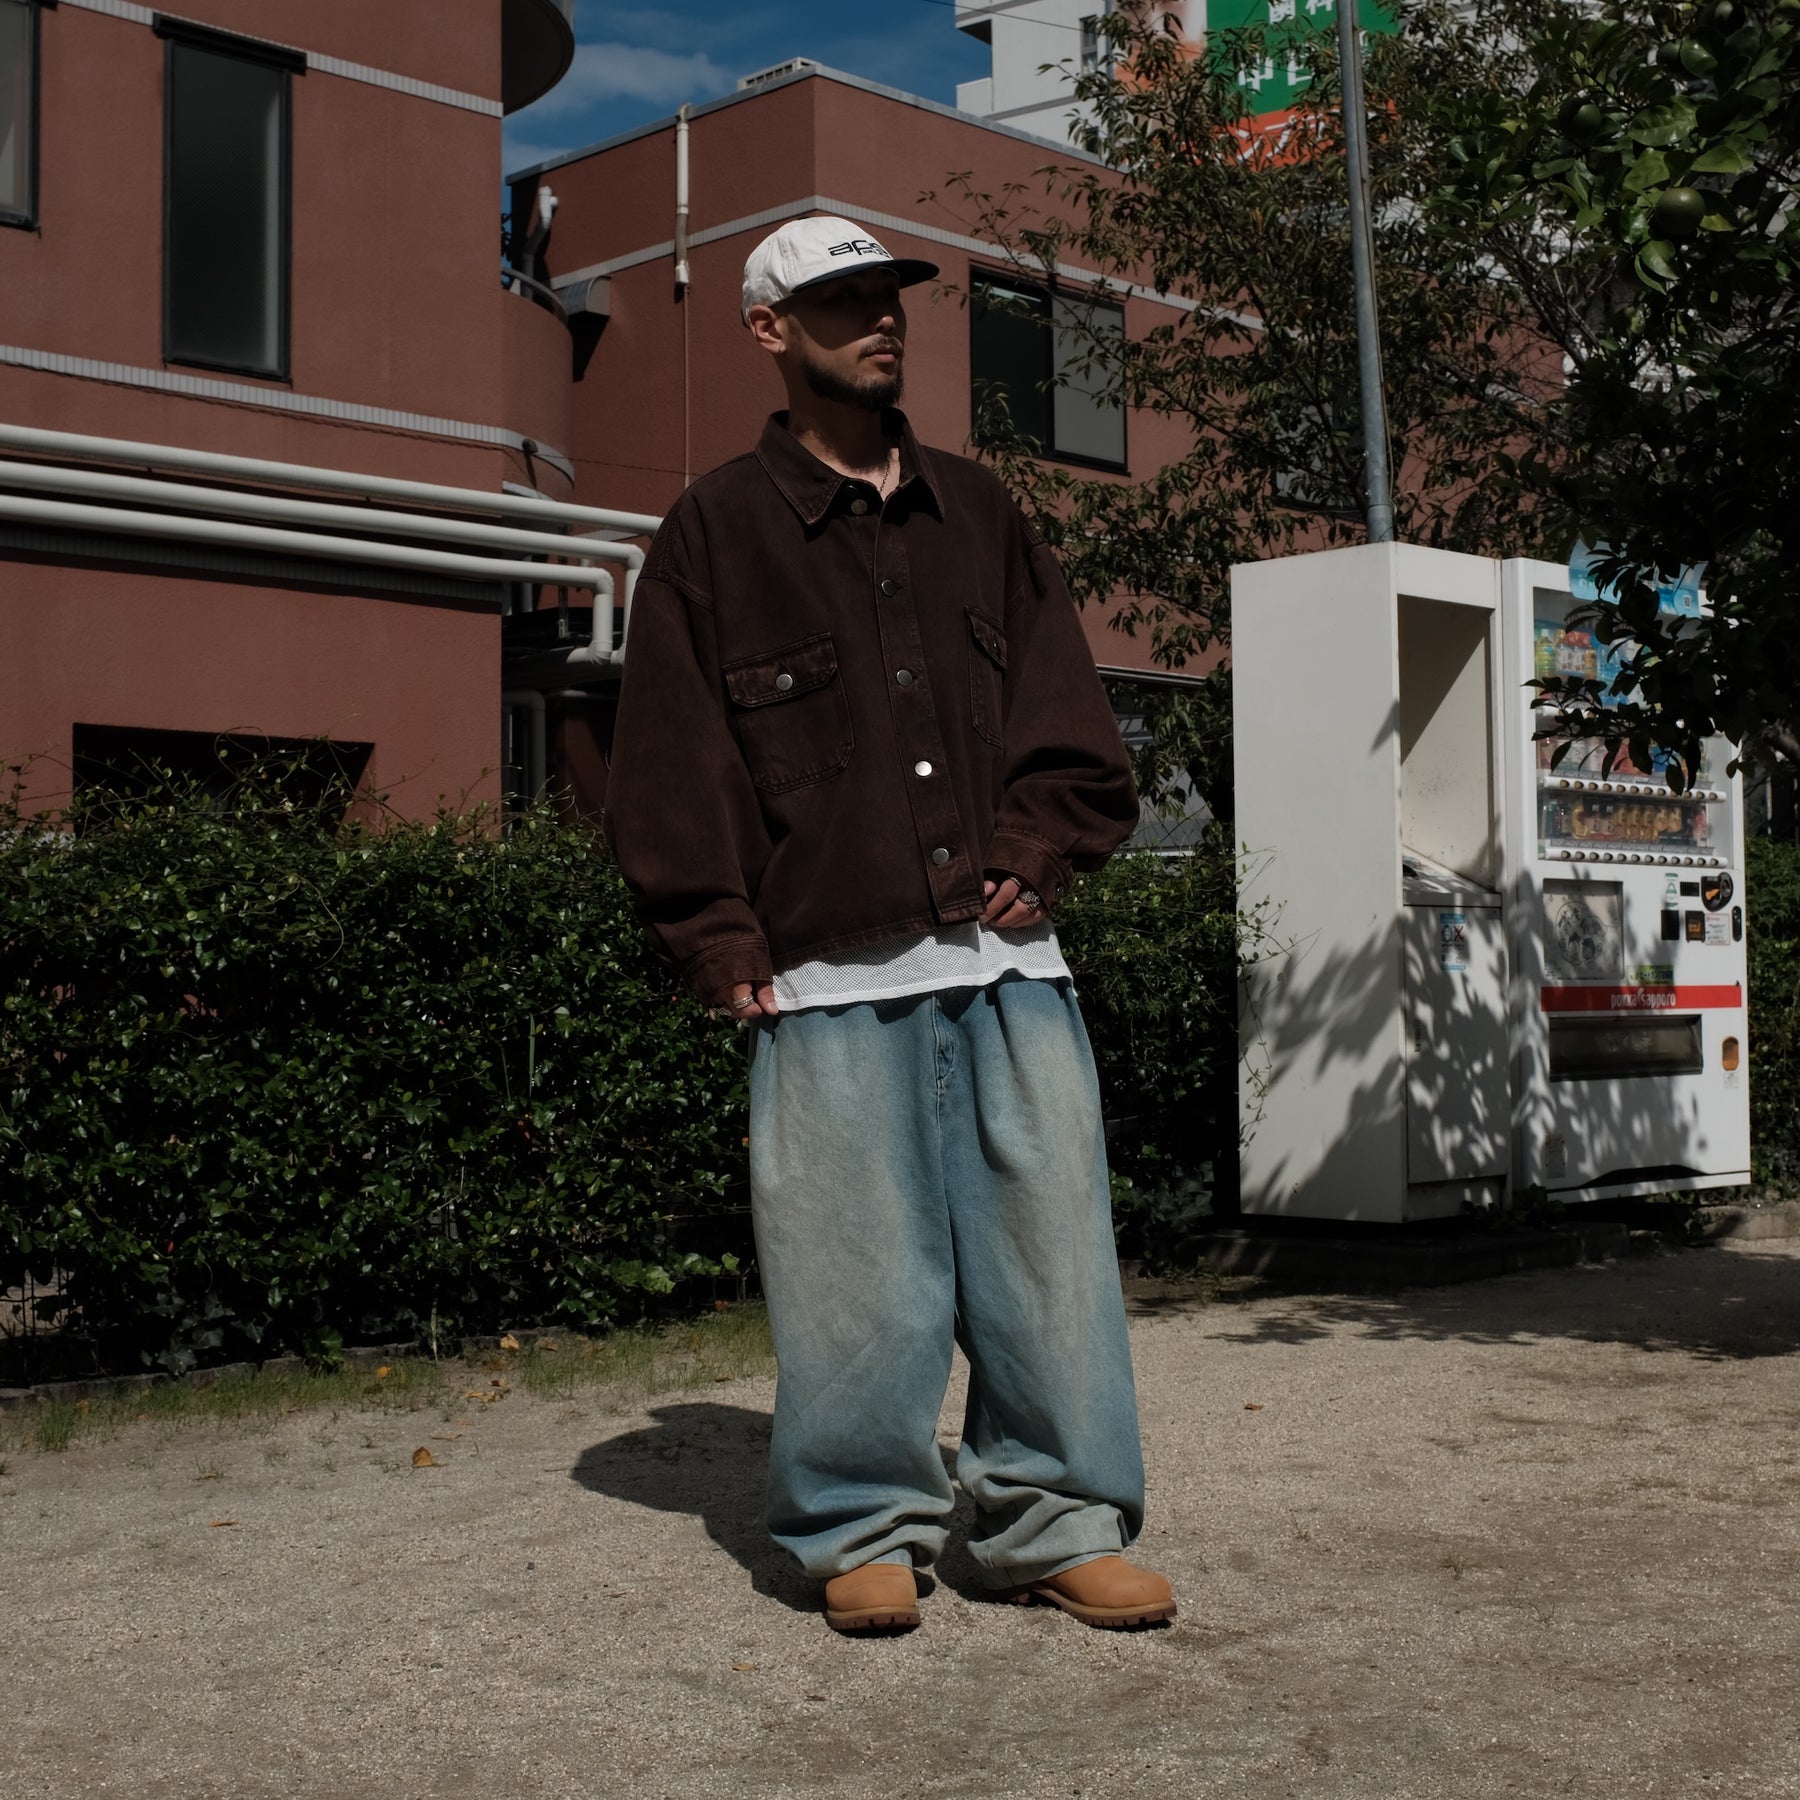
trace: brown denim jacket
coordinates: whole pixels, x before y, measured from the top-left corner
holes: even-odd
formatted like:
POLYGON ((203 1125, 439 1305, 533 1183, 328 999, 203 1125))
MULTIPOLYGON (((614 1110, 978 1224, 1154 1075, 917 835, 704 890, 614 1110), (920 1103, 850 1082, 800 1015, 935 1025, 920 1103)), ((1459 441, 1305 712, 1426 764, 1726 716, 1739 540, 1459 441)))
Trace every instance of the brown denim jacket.
POLYGON ((1134 828, 1139 812, 1126 754, 1055 560, 994 475, 972 460, 919 446, 902 416, 899 480, 884 504, 873 485, 844 476, 813 457, 774 415, 754 450, 694 482, 663 522, 636 588, 608 787, 607 824, 623 873, 660 945, 703 1001, 719 1004, 735 982, 759 982, 798 962, 978 917, 985 870, 1016 873, 1053 908, 1077 869, 1097 868, 1134 828))

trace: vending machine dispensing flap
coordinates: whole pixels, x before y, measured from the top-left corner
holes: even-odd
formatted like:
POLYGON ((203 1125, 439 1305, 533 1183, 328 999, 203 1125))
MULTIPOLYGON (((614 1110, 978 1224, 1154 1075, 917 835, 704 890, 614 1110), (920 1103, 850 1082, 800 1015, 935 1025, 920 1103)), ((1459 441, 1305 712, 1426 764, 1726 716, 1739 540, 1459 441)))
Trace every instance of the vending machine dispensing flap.
POLYGON ((1501 905, 1501 894, 1494 888, 1474 880, 1414 850, 1402 846, 1403 901, 1406 906, 1435 906, 1449 904, 1478 909, 1498 909, 1501 905))

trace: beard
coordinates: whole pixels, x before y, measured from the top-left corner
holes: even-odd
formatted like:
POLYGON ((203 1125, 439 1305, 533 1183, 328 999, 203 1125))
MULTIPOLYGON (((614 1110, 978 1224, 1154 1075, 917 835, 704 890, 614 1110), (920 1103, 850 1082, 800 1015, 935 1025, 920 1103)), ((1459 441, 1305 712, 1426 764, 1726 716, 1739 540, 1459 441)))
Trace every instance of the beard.
POLYGON ((852 405, 873 411, 880 411, 898 405, 903 393, 904 375, 903 368, 897 367, 890 375, 875 371, 856 377, 845 376, 832 369, 822 366, 803 356, 800 365, 802 375, 810 391, 821 400, 852 405))

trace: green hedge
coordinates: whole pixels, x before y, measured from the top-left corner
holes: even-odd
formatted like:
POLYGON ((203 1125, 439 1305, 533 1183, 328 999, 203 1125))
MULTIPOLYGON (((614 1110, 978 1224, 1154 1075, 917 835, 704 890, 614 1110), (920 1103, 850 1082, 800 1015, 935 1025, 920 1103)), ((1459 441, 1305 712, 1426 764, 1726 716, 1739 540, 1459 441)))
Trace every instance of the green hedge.
POLYGON ((1746 849, 1746 925, 1749 949, 1750 1035, 1749 1069, 1753 1164, 1758 1180, 1785 1193, 1800 1193, 1800 845, 1753 839, 1746 849))
MULTIPOLYGON (((367 830, 291 804, 274 765, 247 772, 228 805, 195 789, 83 800, 64 820, 26 820, 0 806, 0 1286, 57 1275, 72 1316, 109 1366, 187 1366, 296 1349, 328 1358, 339 1344, 467 1333, 527 1319, 600 1327, 718 1266, 683 1247, 677 1221, 743 1204, 745 1102, 741 1037, 679 994, 647 947, 615 869, 595 836, 534 817, 503 842, 467 818, 367 830)), ((1071 895, 1063 921, 1114 1122, 1122 1248, 1153 1255, 1202 1209, 1211 1167, 1234 1167, 1233 956, 1230 857, 1218 846, 1192 859, 1122 858, 1071 895)))
POLYGON ((228 812, 197 795, 78 808, 70 834, 0 815, 0 1285, 59 1271, 67 1298, 107 1364, 175 1367, 296 1348, 328 1357, 338 1344, 487 1329, 508 1318, 602 1326, 705 1266, 672 1246, 669 1218, 715 1208, 742 1173, 743 1058, 733 1035, 705 1023, 647 952, 620 884, 593 838, 535 818, 504 844, 459 819, 365 831, 287 807, 251 780, 228 812))

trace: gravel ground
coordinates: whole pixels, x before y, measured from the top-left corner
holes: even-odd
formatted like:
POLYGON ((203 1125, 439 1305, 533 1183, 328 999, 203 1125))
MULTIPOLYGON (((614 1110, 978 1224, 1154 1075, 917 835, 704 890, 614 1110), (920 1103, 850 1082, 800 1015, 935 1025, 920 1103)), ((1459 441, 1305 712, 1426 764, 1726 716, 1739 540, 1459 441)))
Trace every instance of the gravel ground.
POLYGON ((0 1537, 10 1586, 0 1653, 9 1728, 0 1737, 0 1791, 15 1800, 131 1794, 145 1800, 474 1800, 576 1796, 1285 1796, 1539 1800, 1542 1796, 1800 1796, 1796 1570, 1800 1565, 1800 1246, 1703 1251, 1380 1298, 1138 1303, 1133 1330, 1152 1486, 1143 1557, 1174 1577, 1184 1611, 1173 1628, 1132 1636, 1093 1632, 1056 1612, 984 1603, 953 1552, 914 1636, 847 1643, 826 1631, 808 1588, 763 1540, 759 1514, 771 1384, 738 1380, 617 1414, 600 1394, 572 1403, 512 1395, 461 1425, 425 1412, 291 1416, 266 1427, 141 1428, 58 1455, 14 1451, 0 1483, 0 1537))

